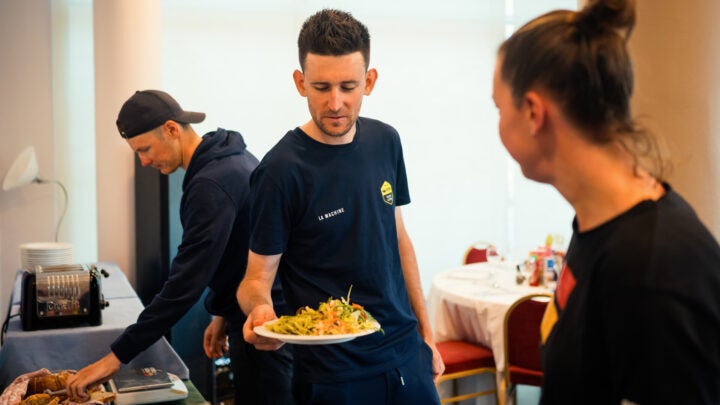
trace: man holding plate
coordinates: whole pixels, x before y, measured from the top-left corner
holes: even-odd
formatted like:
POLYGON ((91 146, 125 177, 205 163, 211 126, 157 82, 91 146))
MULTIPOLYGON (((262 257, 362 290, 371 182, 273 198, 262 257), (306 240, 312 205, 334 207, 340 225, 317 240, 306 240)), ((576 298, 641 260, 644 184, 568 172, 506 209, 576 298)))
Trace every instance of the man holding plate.
POLYGON ((272 282, 279 273, 288 305, 292 308, 316 307, 331 297, 343 297, 362 306, 379 322, 382 332, 367 334, 342 343, 304 344, 294 345, 293 397, 298 404, 334 403, 351 404, 440 403, 433 381, 443 373, 444 366, 434 343, 422 293, 414 250, 405 228, 399 207, 410 202, 401 143, 396 129, 379 121, 359 116, 363 96, 371 93, 377 78, 377 70, 368 68, 370 43, 367 28, 348 13, 325 9, 305 20, 298 39, 300 67, 293 76, 298 93, 307 99, 311 120, 289 132, 266 155, 251 177, 252 209, 252 229, 247 272, 237 292, 238 301, 248 317, 244 327, 244 338, 259 349, 274 350, 282 346, 285 341, 257 335, 253 329, 277 318, 270 295, 272 282))

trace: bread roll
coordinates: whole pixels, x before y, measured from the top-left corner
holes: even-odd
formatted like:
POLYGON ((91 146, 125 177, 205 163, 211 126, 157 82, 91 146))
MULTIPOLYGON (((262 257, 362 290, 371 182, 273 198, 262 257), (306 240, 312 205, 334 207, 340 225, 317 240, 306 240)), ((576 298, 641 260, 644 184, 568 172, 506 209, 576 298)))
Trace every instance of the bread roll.
POLYGON ((57 405, 61 399, 55 396, 51 396, 48 394, 43 393, 39 394, 30 395, 21 401, 20 405, 57 405))
POLYGON ((60 372, 32 378, 28 383, 28 387, 25 395, 30 395, 43 393, 47 389, 54 391, 65 389, 67 378, 74 373, 68 371, 60 371, 60 372))
POLYGON ((99 401, 105 403, 103 404, 107 404, 111 402, 115 399, 115 393, 106 391, 96 391, 90 393, 90 397, 91 401, 99 401))
MULTIPOLYGON (((68 397, 65 393, 53 395, 45 394, 45 390, 57 391, 65 389, 67 379, 75 372, 66 370, 55 373, 34 377, 29 380, 25 396, 20 405, 61 405, 68 402, 68 397)), ((88 402, 108 404, 112 402, 115 398, 115 394, 111 392, 106 392, 102 386, 97 386, 88 390, 89 397, 88 402)))

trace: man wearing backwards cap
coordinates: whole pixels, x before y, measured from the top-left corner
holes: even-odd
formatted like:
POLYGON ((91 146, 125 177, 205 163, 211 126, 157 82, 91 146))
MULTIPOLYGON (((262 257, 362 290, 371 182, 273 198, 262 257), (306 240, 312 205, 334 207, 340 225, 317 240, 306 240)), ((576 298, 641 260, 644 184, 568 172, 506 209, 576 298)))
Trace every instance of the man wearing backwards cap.
MULTIPOLYGON (((247 149, 241 133, 219 129, 200 138, 189 124, 204 121, 205 113, 185 111, 168 93, 156 90, 138 91, 123 104, 116 122, 120 134, 139 158, 143 166, 149 165, 167 175, 181 167, 186 170, 182 186, 183 192, 180 209, 183 232, 182 240, 171 266, 169 276, 161 290, 140 315, 136 323, 130 326, 110 345, 111 352, 100 360, 84 368, 67 381, 68 394, 74 398, 86 398, 86 388, 110 379, 123 363, 127 363, 162 337, 200 298, 207 286, 210 290, 205 301, 206 310, 215 316, 205 331, 204 350, 209 357, 221 357, 226 349, 229 336, 229 350, 237 400, 255 404, 290 404, 291 356, 288 349, 277 353, 257 350, 243 341, 242 328, 246 318, 237 304, 235 291, 245 272, 248 254, 249 222, 249 176, 259 162, 247 149)), ((273 289, 274 305, 285 313, 285 305, 277 280, 273 289)))

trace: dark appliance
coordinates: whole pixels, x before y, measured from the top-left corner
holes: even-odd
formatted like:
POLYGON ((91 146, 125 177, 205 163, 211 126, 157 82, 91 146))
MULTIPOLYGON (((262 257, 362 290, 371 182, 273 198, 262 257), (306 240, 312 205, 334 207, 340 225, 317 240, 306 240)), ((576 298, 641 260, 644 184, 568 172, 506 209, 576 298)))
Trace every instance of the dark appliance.
POLYGON ((102 324, 101 310, 106 306, 102 293, 100 272, 95 265, 81 264, 37 266, 32 270, 26 270, 22 276, 22 291, 20 312, 22 327, 25 331, 41 329, 58 328, 90 325, 94 326, 102 324))

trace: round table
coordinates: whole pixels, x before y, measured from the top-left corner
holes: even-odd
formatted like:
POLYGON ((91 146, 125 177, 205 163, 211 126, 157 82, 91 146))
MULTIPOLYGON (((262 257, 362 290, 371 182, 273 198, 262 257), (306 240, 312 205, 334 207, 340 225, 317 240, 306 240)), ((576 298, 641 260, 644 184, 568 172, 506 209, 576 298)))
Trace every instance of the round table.
POLYGON ((452 340, 461 340, 478 343, 490 348, 494 354, 499 384, 504 368, 504 342, 503 325, 506 312, 515 301, 524 295, 536 293, 550 293, 548 289, 543 286, 538 287, 528 286, 526 281, 518 286, 516 279, 516 265, 510 262, 489 263, 485 262, 466 265, 446 271, 433 278, 428 300, 429 314, 434 331, 434 337, 437 342, 452 340))

